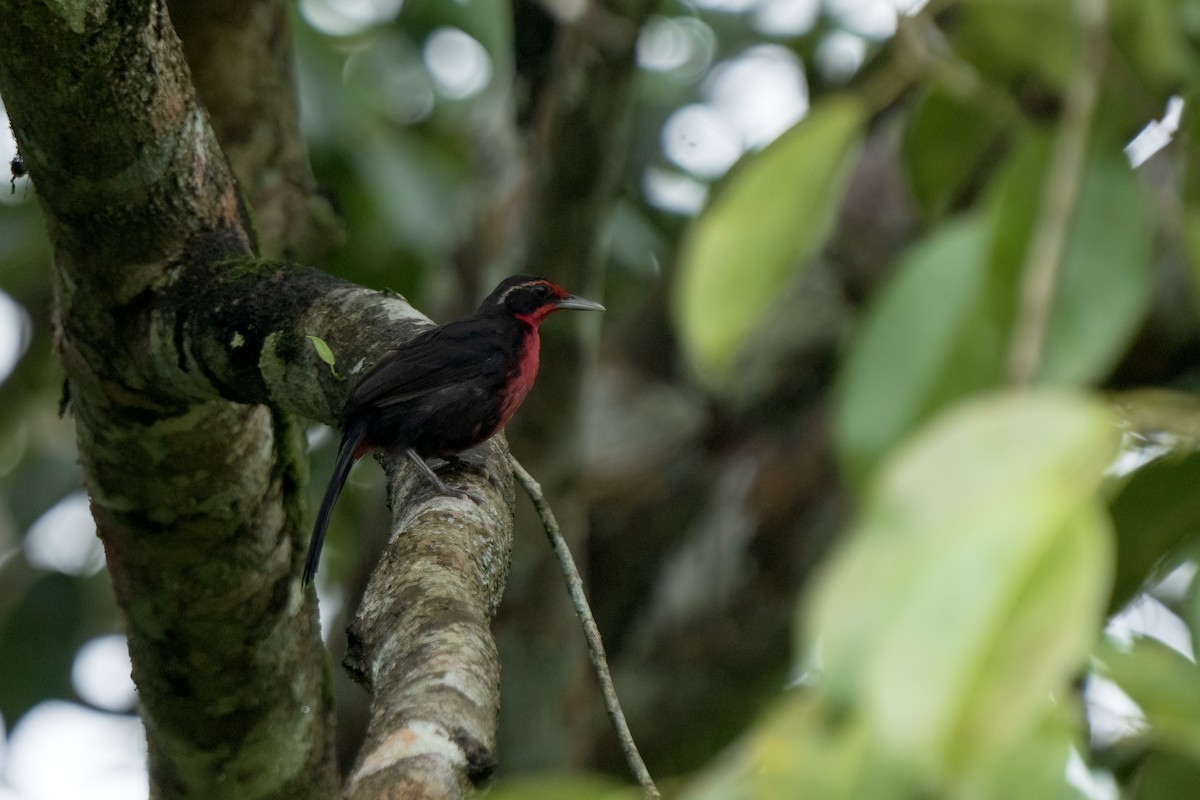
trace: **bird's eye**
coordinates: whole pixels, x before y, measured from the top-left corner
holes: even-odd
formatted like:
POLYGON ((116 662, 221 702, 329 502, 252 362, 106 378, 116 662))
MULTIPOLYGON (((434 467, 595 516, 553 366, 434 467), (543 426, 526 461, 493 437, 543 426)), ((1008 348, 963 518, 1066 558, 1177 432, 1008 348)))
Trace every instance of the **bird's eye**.
POLYGON ((540 299, 545 299, 549 294, 549 288, 544 284, 539 284, 534 287, 535 295, 540 299))

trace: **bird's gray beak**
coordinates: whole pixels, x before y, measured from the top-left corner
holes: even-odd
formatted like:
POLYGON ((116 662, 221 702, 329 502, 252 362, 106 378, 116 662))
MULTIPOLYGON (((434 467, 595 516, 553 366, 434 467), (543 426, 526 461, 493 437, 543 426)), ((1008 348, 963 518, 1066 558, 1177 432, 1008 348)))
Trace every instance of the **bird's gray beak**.
POLYGON ((570 295, 556 303, 556 308, 561 309, 605 311, 605 307, 599 303, 580 297, 574 295, 570 295))

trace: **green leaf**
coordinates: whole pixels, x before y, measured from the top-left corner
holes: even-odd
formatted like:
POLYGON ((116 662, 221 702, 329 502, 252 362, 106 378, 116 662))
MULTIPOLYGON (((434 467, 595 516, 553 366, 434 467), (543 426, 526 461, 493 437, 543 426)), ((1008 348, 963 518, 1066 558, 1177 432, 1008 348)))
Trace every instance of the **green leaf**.
POLYGON ((583 800, 637 800, 643 796, 641 791, 606 777, 587 775, 541 775, 500 781, 486 796, 491 800, 560 800, 564 798, 583 800))
POLYGON ((1089 649, 1101 622, 1111 568, 1109 525, 1096 494, 1119 438, 1109 408, 1079 395, 1039 392, 993 395, 964 405, 936 420, 888 463, 868 494, 863 516, 847 548, 831 562, 816 589, 806 627, 824 663, 824 688, 839 702, 862 708, 887 751, 938 778, 966 768, 1027 735, 1043 716, 1050 693, 1065 691, 1089 649))
MULTIPOLYGON (((903 258, 891 282, 870 307, 850 350, 837 387, 838 411, 835 430, 842 462, 852 477, 861 480, 885 451, 945 405, 982 389, 1001 386, 1012 337, 1022 272, 1052 153, 1050 138, 1039 131, 1027 131, 1001 169, 981 212, 940 225, 903 258)), ((1039 381, 1048 384, 1084 385, 1105 376, 1125 348, 1145 313, 1151 291, 1150 229, 1142 190, 1118 151, 1103 150, 1088 162, 1079 201, 1072 219, 1044 344, 1039 381)))
POLYGON ((1138 637, 1127 650, 1107 640, 1102 644, 1097 655, 1097 671, 1114 681, 1144 711, 1149 727, 1143 735, 1164 746, 1200 758, 1200 667, 1181 654, 1155 639, 1138 637))
POLYGON ((986 83, 1003 84, 1030 83, 1031 75, 1058 89, 1065 87, 1080 60, 1083 36, 1075 11, 1077 6, 1073 0, 976 0, 961 5, 951 32, 952 49, 981 72, 986 83))
POLYGON ((1193 453, 1181 459, 1169 458, 1147 465, 1136 471, 1111 504, 1111 512, 1117 534, 1117 554, 1116 573, 1109 611, 1116 611, 1131 599, 1166 556, 1200 533, 1200 496, 1196 491, 1200 484, 1200 453, 1193 453))
POLYGON ((1174 752, 1152 752, 1142 763, 1138 770, 1138 776, 1128 797, 1132 800, 1179 800, 1193 796, 1200 785, 1200 763, 1194 758, 1188 758, 1174 752))
POLYGON ((1081 385, 1101 379, 1113 368, 1145 317, 1153 286, 1151 207, 1139 181, 1121 151, 1097 146, 1087 163, 1061 267, 1037 379, 1040 384, 1081 385))
POLYGON ((1052 139, 1048 132, 1039 128, 1028 128, 1021 133, 990 188, 985 203, 992 227, 988 261, 989 284, 987 313, 1002 337, 1005 351, 1011 346, 1013 323, 1016 315, 1018 294, 1031 233, 1040 216, 1044 184, 1052 155, 1052 139))
POLYGON ((1003 353, 983 311, 987 298, 985 248, 987 232, 984 219, 973 216, 944 225, 911 251, 899 265, 897 274, 873 304, 848 355, 836 389, 837 407, 835 434, 843 463, 852 476, 861 479, 888 449, 944 404, 1002 380, 1003 353))
POLYGON ((864 110, 858 101, 849 95, 823 99, 801 122, 739 168, 689 230, 682 245, 673 301, 674 316, 686 351, 702 375, 714 381, 726 377, 735 353, 773 304, 786 281, 794 277, 798 268, 822 245, 832 223, 864 121, 864 110))
POLYGON ((338 377, 335 367, 335 356, 330 348, 324 340, 316 336, 308 335, 307 337, 312 343, 320 359, 329 366, 332 374, 336 377, 338 377))
POLYGON ((1181 0, 1115 0, 1111 4, 1109 29, 1115 47, 1123 58, 1133 67, 1129 74, 1159 90, 1164 98, 1167 93, 1177 91, 1181 81, 1196 78, 1195 61, 1190 55, 1186 25, 1181 24, 1181 0))
POLYGON ((876 800, 915 800, 919 795, 905 769, 880 757, 872 751, 868 730, 859 720, 835 718, 812 692, 793 690, 782 696, 763 719, 752 728, 733 749, 698 777, 682 795, 683 800, 758 800, 764 798, 817 798, 824 800, 856 800, 861 797, 876 800))
POLYGON ((986 111, 934 86, 926 92, 917 108, 912 122, 906 130, 903 146, 904 164, 910 187, 927 216, 936 217, 944 213, 964 192, 979 170, 979 162, 999 132, 986 111))
MULTIPOLYGON (((1105 377, 1125 350, 1147 312, 1152 288, 1152 229, 1149 204, 1137 177, 1118 148, 1096 141, 1087 161, 1074 212, 1070 221, 1037 375, 1039 384, 1068 386, 1089 384, 1105 377)), ((1050 140, 1043 132, 1031 131, 1024 136, 995 185, 988 202, 994 222, 989 271, 988 312, 996 330, 1003 332, 1006 349, 1011 342, 1022 272, 1025 267, 1032 232, 1041 219, 1041 202, 1053 153, 1050 140)))
POLYGON ((1012 748, 983 763, 980 768, 958 781, 952 796, 958 800, 1013 800, 1017 798, 1036 798, 1040 800, 1087 800, 1086 796, 1067 781, 1067 768, 1072 747, 1079 747, 1078 721, 1066 718, 1063 710, 1077 711, 1071 703, 1061 703, 1050 711, 1030 735, 1017 741, 1012 748))

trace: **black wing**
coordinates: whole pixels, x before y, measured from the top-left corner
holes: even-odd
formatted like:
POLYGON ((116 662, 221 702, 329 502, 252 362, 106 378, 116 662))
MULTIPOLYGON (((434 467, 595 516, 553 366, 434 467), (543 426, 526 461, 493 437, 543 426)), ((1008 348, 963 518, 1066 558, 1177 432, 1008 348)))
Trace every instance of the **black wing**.
POLYGON ((385 355, 360 381, 350 393, 343 416, 364 408, 386 406, 404 402, 456 385, 475 380, 503 380, 506 358, 502 348, 497 348, 499 338, 483 320, 471 319, 452 322, 421 334, 385 355))

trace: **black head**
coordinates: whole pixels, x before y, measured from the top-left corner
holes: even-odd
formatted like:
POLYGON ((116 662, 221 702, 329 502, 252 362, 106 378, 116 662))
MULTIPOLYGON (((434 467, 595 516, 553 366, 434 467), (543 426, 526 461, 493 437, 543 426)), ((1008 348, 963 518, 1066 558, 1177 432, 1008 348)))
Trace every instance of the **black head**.
POLYGON ((551 281, 531 276, 512 276, 502 281, 492 293, 484 300, 479 309, 478 314, 501 314, 524 320, 536 325, 548 314, 560 309, 593 310, 605 310, 601 304, 572 295, 551 281))

